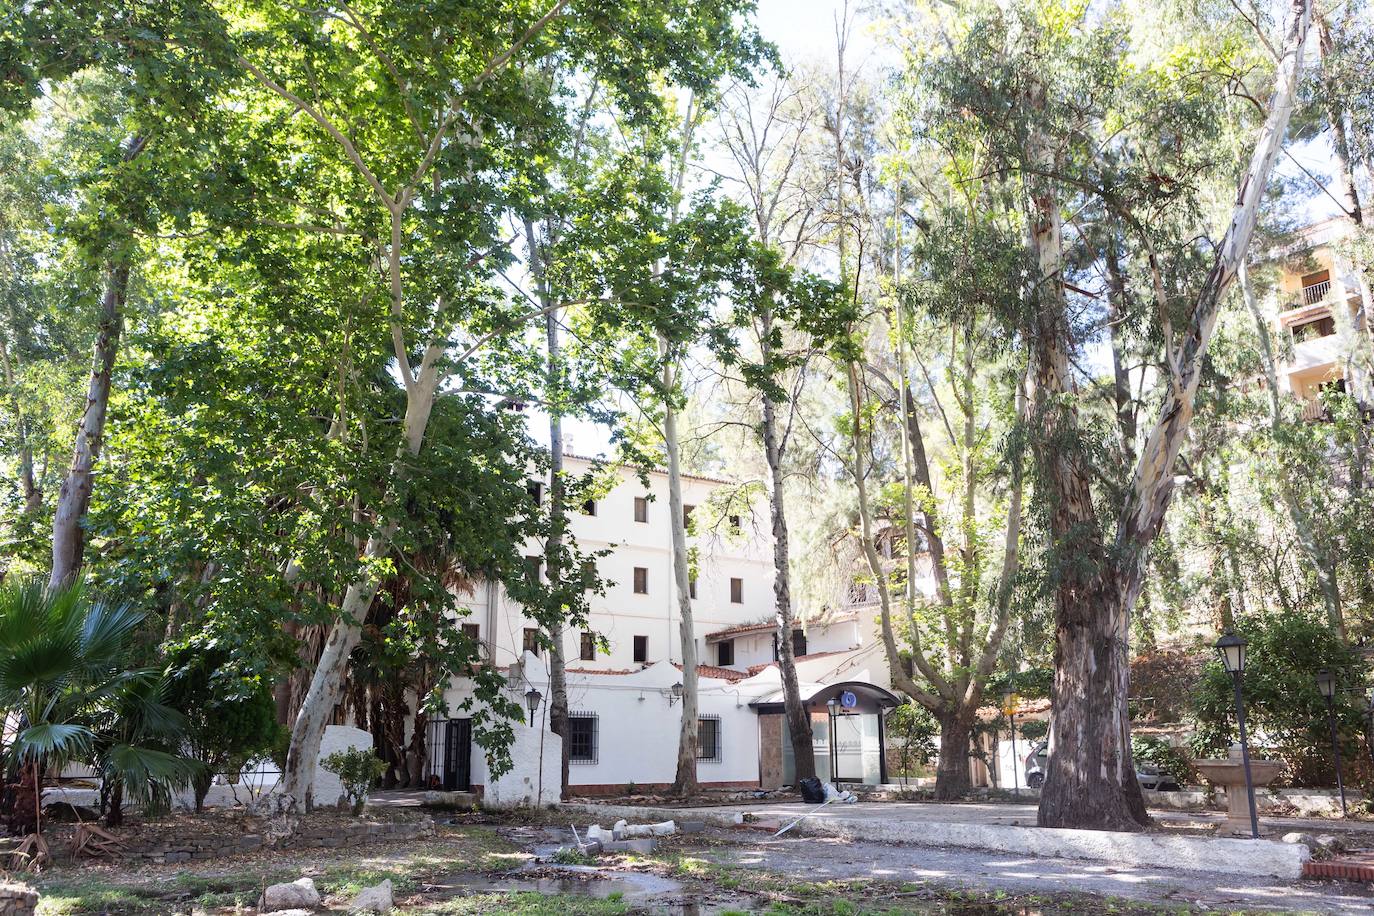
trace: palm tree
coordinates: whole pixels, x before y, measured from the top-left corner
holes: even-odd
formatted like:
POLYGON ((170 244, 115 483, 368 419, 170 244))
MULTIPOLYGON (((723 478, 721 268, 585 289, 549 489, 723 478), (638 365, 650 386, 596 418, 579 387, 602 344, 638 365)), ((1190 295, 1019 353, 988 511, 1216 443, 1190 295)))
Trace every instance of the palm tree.
MULTIPOLYGON (((0 742, 0 758, 9 776, 32 780, 34 833, 39 833, 43 769, 78 761, 94 765, 117 800, 125 793, 138 800, 151 801, 190 781, 195 764, 171 752, 179 727, 180 715, 162 704, 159 673, 129 666, 130 643, 144 615, 130 605, 92 601, 80 582, 50 590, 37 579, 0 582, 0 707, 5 727, 0 742)), ((16 811, 16 822, 24 823, 27 812, 16 811)), ((112 816, 118 822, 117 805, 112 816)))

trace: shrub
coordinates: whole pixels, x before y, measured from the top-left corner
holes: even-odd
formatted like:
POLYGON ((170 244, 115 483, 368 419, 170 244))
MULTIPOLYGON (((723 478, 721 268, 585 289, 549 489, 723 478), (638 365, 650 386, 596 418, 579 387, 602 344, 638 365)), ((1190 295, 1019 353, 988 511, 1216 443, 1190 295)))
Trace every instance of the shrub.
MULTIPOLYGON (((1361 684, 1365 674, 1358 651, 1344 644, 1325 622, 1304 614, 1288 613, 1240 621, 1236 631, 1248 641, 1244 694, 1252 755, 1280 759, 1285 765, 1284 779, 1292 786, 1334 786, 1335 777, 1326 706, 1313 680, 1323 667, 1336 673, 1343 688, 1361 684)), ((1192 705, 1197 729, 1191 744, 1196 756, 1224 756, 1236 737, 1232 678, 1215 658, 1205 667, 1192 705)), ((1338 733, 1343 739, 1342 754, 1348 764, 1357 757, 1356 737, 1361 733, 1362 719, 1358 694, 1341 689, 1334 700, 1338 733)))
POLYGON ((923 766, 929 763, 936 753, 934 738, 939 732, 939 726, 933 715, 923 707, 912 702, 908 702, 894 708, 887 717, 888 736, 893 739, 903 779, 911 775, 917 765, 923 766))
POLYGON ((1153 735, 1133 735, 1131 741, 1133 758, 1136 764, 1148 763, 1157 767, 1164 773, 1172 777, 1180 786, 1195 785, 1198 781, 1191 762, 1189 753, 1183 748, 1171 745, 1167 740, 1153 735))
POLYGON ((352 810, 355 815, 362 813, 370 790, 386 769, 386 763, 380 759, 369 748, 354 748, 330 754, 321 761, 321 765, 328 771, 337 775, 343 784, 344 792, 352 804, 352 810))
POLYGON ((167 655, 167 703, 186 717, 186 745, 189 756, 203 765, 193 782, 196 812, 200 811, 215 774, 237 774, 250 759, 270 753, 285 730, 277 724, 275 703, 268 683, 261 675, 249 670, 212 640, 193 639, 170 650, 167 655))
POLYGON ((1030 719, 1023 722, 1018 722, 1018 730, 1023 737, 1028 741, 1034 743, 1045 737, 1048 733, 1049 729, 1049 722, 1045 720, 1030 719))

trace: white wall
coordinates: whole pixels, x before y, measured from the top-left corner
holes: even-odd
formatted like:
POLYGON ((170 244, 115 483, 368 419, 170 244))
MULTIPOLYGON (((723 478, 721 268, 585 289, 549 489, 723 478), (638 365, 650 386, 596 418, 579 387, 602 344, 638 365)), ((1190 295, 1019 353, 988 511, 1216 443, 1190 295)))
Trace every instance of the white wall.
POLYGON ((484 786, 483 803, 486 807, 503 808, 552 805, 560 801, 561 761, 562 738, 545 729, 516 724, 514 728, 514 739, 510 747, 511 769, 499 777, 492 777, 485 759, 475 745, 472 781, 484 786))
MULTIPOLYGON (((590 629, 606 639, 609 651, 598 651, 592 660, 581 660, 581 631, 569 630, 565 635, 564 655, 570 668, 627 670, 634 668, 634 636, 648 637, 648 661, 681 661, 680 624, 672 561, 666 474, 651 472, 647 490, 633 471, 621 470, 619 483, 597 502, 595 516, 584 515, 575 506, 570 516, 571 531, 584 553, 610 548, 613 552, 599 560, 598 571, 607 584, 605 595, 591 595, 590 629), (635 522, 634 498, 652 494, 646 522, 635 522), (647 569, 647 594, 634 592, 634 568, 647 569)), ((692 600, 698 651, 702 663, 715 663, 705 655, 704 634, 730 626, 756 621, 772 613, 773 568, 765 508, 741 513, 740 537, 709 529, 709 496, 722 484, 699 477, 683 480, 683 502, 699 507, 695 517, 702 530, 688 541, 698 552, 697 598, 692 600), (743 579, 742 602, 730 601, 730 578, 743 579)), ((464 602, 471 613, 463 622, 478 624, 483 641, 495 637, 494 660, 499 667, 517 661, 523 648, 523 630, 534 625, 498 585, 492 592, 484 585, 464 602)), ((589 465, 585 460, 571 457, 565 460, 569 474, 583 473, 589 465)), ((526 556, 542 553, 539 543, 527 544, 526 556)))

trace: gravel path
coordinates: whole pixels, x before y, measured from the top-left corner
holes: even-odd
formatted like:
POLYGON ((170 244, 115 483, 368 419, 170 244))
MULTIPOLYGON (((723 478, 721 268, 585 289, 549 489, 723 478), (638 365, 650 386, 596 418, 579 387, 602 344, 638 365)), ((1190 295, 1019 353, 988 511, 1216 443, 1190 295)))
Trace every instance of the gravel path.
POLYGON ((728 844, 702 853, 703 857, 727 864, 764 869, 806 880, 868 878, 905 882, 928 882, 946 887, 1042 894, 1084 892, 1175 905, 1189 904, 1211 909, 1259 909, 1329 913, 1368 913, 1374 910, 1374 888, 1343 882, 1303 881, 1290 884, 1272 880, 1219 878, 1205 873, 1110 866, 1092 862, 1012 856, 985 851, 846 841, 819 837, 742 837, 729 831, 711 831, 728 844))

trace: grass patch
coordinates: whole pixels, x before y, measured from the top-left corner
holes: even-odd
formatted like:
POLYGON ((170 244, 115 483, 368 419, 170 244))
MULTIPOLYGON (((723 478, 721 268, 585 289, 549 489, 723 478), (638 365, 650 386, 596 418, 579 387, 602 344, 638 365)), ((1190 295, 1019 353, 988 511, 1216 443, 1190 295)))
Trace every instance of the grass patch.
POLYGON ((173 875, 165 868, 148 868, 131 873, 108 867, 65 866, 48 872, 30 882, 41 893, 37 916, 150 916, 176 910, 227 908, 255 904, 264 885, 300 878, 303 866, 319 866, 313 877, 322 895, 353 896, 364 888, 390 878, 399 894, 413 892, 427 877, 462 870, 486 872, 510 868, 524 860, 518 848, 504 841, 488 826, 469 826, 444 830, 436 839, 399 846, 339 850, 326 858, 319 850, 286 851, 245 858, 228 872, 223 863, 195 863, 179 866, 173 875))
POLYGON ((532 892, 496 893, 457 898, 415 911, 426 916, 622 916, 632 911, 621 900, 599 899, 568 895, 543 895, 532 892))

